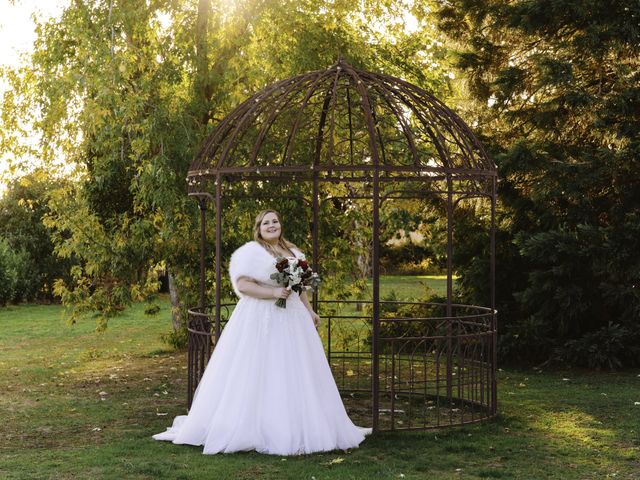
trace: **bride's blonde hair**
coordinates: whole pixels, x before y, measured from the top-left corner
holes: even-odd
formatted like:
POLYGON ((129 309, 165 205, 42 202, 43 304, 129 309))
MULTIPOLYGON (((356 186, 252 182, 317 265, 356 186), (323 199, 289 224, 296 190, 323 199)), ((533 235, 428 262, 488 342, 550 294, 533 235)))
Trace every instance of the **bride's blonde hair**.
POLYGON ((278 257, 278 253, 271 244, 263 239, 260 234, 260 226, 265 216, 270 213, 274 213, 278 219, 281 227, 281 230, 277 245, 283 250, 290 250, 293 248, 298 248, 292 243, 284 238, 284 231, 280 214, 276 211, 272 209, 266 209, 259 212, 255 219, 254 228, 254 240, 259 243, 273 255, 278 257))

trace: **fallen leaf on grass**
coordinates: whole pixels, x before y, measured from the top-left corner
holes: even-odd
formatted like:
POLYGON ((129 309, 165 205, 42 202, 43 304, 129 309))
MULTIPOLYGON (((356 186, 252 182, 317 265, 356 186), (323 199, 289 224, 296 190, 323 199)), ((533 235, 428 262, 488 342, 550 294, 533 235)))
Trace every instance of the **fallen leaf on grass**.
POLYGON ((344 460, 344 458, 340 457, 338 457, 328 462, 327 465, 331 465, 338 464, 342 463, 344 460))

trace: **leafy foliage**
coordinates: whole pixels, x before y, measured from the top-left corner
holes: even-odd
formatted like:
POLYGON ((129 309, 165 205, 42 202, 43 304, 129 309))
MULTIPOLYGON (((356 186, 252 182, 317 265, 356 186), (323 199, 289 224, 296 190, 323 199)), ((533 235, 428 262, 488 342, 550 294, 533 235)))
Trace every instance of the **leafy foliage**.
MULTIPOLYGON (((446 304, 446 296, 438 295, 425 284, 422 297, 413 299, 408 303, 398 297, 398 293, 393 289, 387 294, 382 296, 379 310, 381 321, 379 329, 379 334, 381 338, 424 337, 443 335, 447 333, 447 322, 439 321, 428 321, 424 319, 446 316, 446 308, 442 304, 446 304), (394 319, 406 319, 401 321, 394 321, 394 319)), ((364 307, 363 312, 370 327, 366 341, 366 345, 372 346, 372 319, 373 311, 372 304, 368 303, 364 307)), ((391 342, 383 342, 382 351, 388 352, 391 347, 391 342)), ((414 344, 420 344, 421 340, 414 340, 414 344)))
POLYGON ((74 264, 74 256, 63 262, 54 253, 54 247, 50 231, 44 226, 42 218, 50 212, 48 205, 49 192, 68 183, 60 179, 49 179, 43 171, 38 170, 15 179, 9 183, 6 191, 0 201, 0 236, 6 240, 8 247, 15 254, 16 282, 11 300, 16 302, 35 300, 53 300, 53 285, 56 279, 68 277, 69 268, 74 264))
POLYGON ((12 250, 9 244, 4 238, 0 237, 0 305, 4 306, 9 302, 13 300, 18 282, 19 272, 21 269, 24 261, 20 254, 12 250))
MULTIPOLYGON (((502 328, 501 351, 505 357, 541 361, 553 355, 554 349, 589 344, 595 334, 601 338, 619 333, 609 324, 632 331, 637 324, 640 301, 637 285, 640 277, 640 237, 636 235, 640 210, 639 126, 640 70, 637 60, 640 53, 640 10, 635 2, 552 2, 545 0, 506 2, 490 0, 454 0, 439 10, 440 27, 459 42, 458 65, 464 73, 471 101, 466 103, 465 117, 477 128, 499 167, 499 205, 497 226, 498 300, 502 328)), ((463 281, 468 296, 481 295, 485 284, 479 276, 470 275, 463 281)), ((603 349, 612 366, 629 362, 609 347, 603 349)), ((472 254, 461 263, 461 272, 474 271, 472 254)))
POLYGON ((631 329, 614 323, 610 323, 596 331, 587 333, 578 339, 570 340, 556 352, 556 361, 565 362, 569 364, 598 369, 605 368, 612 370, 620 368, 626 365, 631 366, 638 366, 640 362, 640 328, 631 329))
MULTIPOLYGON (((274 81, 330 65, 342 55, 353 65, 398 75, 440 93, 450 89, 445 47, 439 42, 427 4, 410 6, 399 0, 372 1, 242 0, 230 4, 221 0, 126 2, 115 0, 94 0, 70 3, 59 18, 38 24, 34 53, 24 67, 1 71, 9 86, 2 105, 3 134, 0 149, 18 159, 28 152, 42 158, 50 172, 54 172, 60 157, 78 182, 53 190, 44 224, 52 231, 57 254, 66 259, 78 259, 69 278, 58 280, 54 290, 70 308, 72 322, 83 311, 95 311, 101 329, 132 300, 146 298, 156 290, 159 270, 172 272, 180 300, 173 306, 180 323, 186 319, 186 307, 196 304, 198 261, 198 210, 185 193, 185 177, 191 160, 211 128, 245 97, 274 81), (28 124, 41 137, 40 147, 29 148, 19 142, 28 124), (410 10, 416 25, 408 29, 403 19, 410 10)), ((355 272, 367 273, 362 264, 342 262, 357 240, 361 259, 366 257, 368 243, 352 238, 353 223, 365 219, 369 211, 329 202, 322 205, 328 221, 321 228, 327 271, 336 272, 324 286, 327 295, 347 297, 364 284, 362 278, 354 284, 344 280, 355 272)), ((222 261, 238 246, 251 238, 252 219, 263 206, 276 207, 285 215, 288 234, 308 255, 309 213, 297 202, 272 200, 273 194, 295 192, 297 186, 262 185, 260 199, 225 203, 222 261)), ((216 287, 212 268, 207 268, 207 293, 216 287)), ((231 290, 226 275, 221 286, 223 297, 231 290)), ((209 246, 216 234, 209 225, 206 232, 209 246)), ((206 260, 210 267, 215 260, 210 250, 206 260)), ((17 160, 10 167, 20 169, 17 160)))

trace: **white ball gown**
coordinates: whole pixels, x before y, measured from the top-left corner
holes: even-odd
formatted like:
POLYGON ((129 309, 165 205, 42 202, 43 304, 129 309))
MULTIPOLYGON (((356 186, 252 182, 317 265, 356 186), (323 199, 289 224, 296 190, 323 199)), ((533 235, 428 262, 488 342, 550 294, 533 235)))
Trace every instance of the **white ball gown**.
MULTIPOLYGON (((164 432, 152 436, 157 440, 171 441, 176 444, 204 445, 203 454, 227 453, 254 450, 264 454, 293 455, 358 447, 372 429, 355 426, 347 415, 310 314, 295 291, 288 297, 286 308, 275 307, 275 299, 259 299, 239 294, 236 283, 240 276, 247 276, 261 283, 277 286, 269 277, 275 270, 275 258, 257 242, 248 242, 233 253, 230 264, 230 275, 234 290, 240 299, 223 331, 197 388, 188 415, 176 416, 173 425, 164 432)), ((300 251, 293 249, 296 257, 304 257, 300 251)))

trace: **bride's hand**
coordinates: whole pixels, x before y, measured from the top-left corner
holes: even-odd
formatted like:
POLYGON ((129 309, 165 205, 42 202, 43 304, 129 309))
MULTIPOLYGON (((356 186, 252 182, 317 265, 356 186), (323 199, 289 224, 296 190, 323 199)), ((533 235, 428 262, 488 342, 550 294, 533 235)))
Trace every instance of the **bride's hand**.
POLYGON ((274 298, 277 299, 287 299, 291 292, 291 290, 284 287, 278 287, 280 288, 275 288, 273 289, 274 293, 274 298))
POLYGON ((321 321, 321 317, 316 313, 312 311, 310 313, 313 321, 316 328, 320 326, 321 321))

